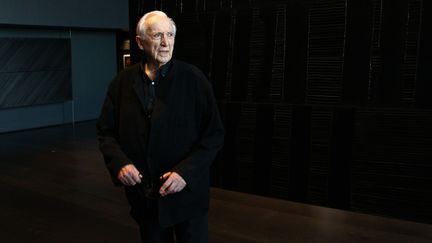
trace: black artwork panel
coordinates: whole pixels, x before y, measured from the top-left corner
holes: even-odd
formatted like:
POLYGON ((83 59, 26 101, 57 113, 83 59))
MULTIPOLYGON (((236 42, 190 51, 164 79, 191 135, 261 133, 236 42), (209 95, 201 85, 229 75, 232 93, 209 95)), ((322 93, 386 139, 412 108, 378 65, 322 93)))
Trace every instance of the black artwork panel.
POLYGON ((214 13, 206 13, 198 14, 192 13, 194 14, 186 14, 176 17, 175 22, 176 20, 177 29, 176 42, 173 55, 176 58, 193 64, 202 70, 208 78, 210 75, 210 71, 212 47, 214 13))
POLYGON ((248 82, 250 50, 249 46, 250 44, 251 23, 252 17, 252 11, 249 9, 244 9, 237 12, 235 19, 235 28, 233 48, 232 67, 231 96, 231 100, 240 101, 246 101, 247 97, 248 89, 248 82))
POLYGON ((71 66, 71 60, 70 39, 34 38, 0 38, 0 108, 6 108, 44 104, 61 102, 72 99, 71 66))
POLYGON ((333 113, 330 107, 326 108, 317 106, 311 107, 310 122, 310 139, 309 168, 307 177, 308 183, 308 187, 307 198, 308 202, 324 205, 328 206, 328 194, 329 174, 330 148, 331 133, 333 113))
POLYGON ((376 81, 376 98, 375 105, 382 106, 400 106, 400 92, 402 85, 401 79, 405 36, 405 30, 407 19, 407 14, 408 4, 407 0, 383 0, 382 31, 381 43, 382 47, 382 57, 383 61, 382 72, 376 81))
POLYGON ((421 22, 422 0, 408 0, 407 20, 405 26, 406 26, 404 31, 405 39, 403 48, 404 50, 402 66, 401 82, 400 99, 400 107, 414 107, 416 102, 415 99, 415 89, 417 85, 417 79, 416 75, 419 63, 419 35, 421 27, 421 22))
POLYGON ((222 153, 222 157, 215 161, 213 168, 217 168, 217 175, 212 176, 214 177, 212 184, 219 186, 223 188, 234 190, 238 189, 239 179, 239 173, 238 152, 238 148, 239 132, 238 134, 240 116, 241 110, 241 105, 238 103, 218 103, 221 111, 221 115, 224 123, 225 134, 224 147, 222 153))
POLYGON ((403 218, 431 223, 430 197, 431 125, 432 89, 430 60, 432 56, 431 17, 432 5, 430 1, 416 0, 293 0, 222 0, 174 1, 164 0, 150 1, 140 0, 139 8, 130 11, 161 9, 173 16, 179 27, 174 56, 199 66, 212 82, 225 127, 225 145, 212 167, 212 184, 223 188, 331 207, 403 218))
POLYGON ((308 10, 303 5, 291 3, 286 6, 286 21, 285 25, 286 29, 285 50, 285 57, 284 64, 285 68, 284 77, 284 94, 283 101, 290 103, 301 104, 305 103, 306 89, 307 86, 306 81, 306 74, 308 46, 308 10))
POLYGON ((254 188, 256 194, 265 195, 269 195, 270 187, 271 175, 272 147, 273 127, 273 123, 274 113, 272 104, 260 104, 257 105, 255 145, 254 154, 255 164, 254 181, 255 183, 254 188))
POLYGON ((257 131, 257 104, 251 103, 241 103, 240 116, 238 117, 237 142, 236 140, 237 145, 236 162, 238 165, 239 170, 238 171, 238 190, 251 193, 256 193, 256 186, 257 182, 256 173, 256 167, 255 154, 257 134, 259 134, 259 131, 257 131))
MULTIPOLYGON (((226 158, 228 159, 230 154, 234 154, 226 147, 223 147, 218 153, 216 157, 215 162, 211 165, 210 172, 210 181, 212 186, 222 187, 225 178, 224 177, 224 172, 226 168, 224 168, 225 164, 220 162, 221 161, 225 161, 225 157, 226 158)), ((232 125, 227 124, 227 103, 219 102, 217 103, 218 107, 218 110, 225 130, 227 130, 227 126, 228 127, 232 129, 232 125)), ((225 134, 225 142, 226 144, 226 140, 232 140, 231 138, 227 138, 225 134)))
POLYGON ((226 99, 226 93, 228 74, 228 69, 230 57, 230 37, 232 32, 231 29, 231 21, 232 17, 231 12, 227 11, 218 11, 215 16, 214 25, 212 60, 211 72, 210 79, 214 86, 213 85, 216 99, 226 99))
POLYGON ((291 153, 290 160, 290 170, 287 175, 289 179, 289 185, 288 191, 290 199, 303 202, 307 202, 307 194, 309 183, 310 157, 311 133, 310 135, 311 127, 311 108, 302 106, 304 107, 294 107, 292 111, 292 118, 293 116, 291 131, 292 136, 290 146, 291 153))
POLYGON ((390 215, 411 220, 419 220, 424 222, 431 223, 432 215, 432 198, 431 179, 432 169, 430 162, 432 155, 431 145, 432 139, 432 112, 428 111, 418 112, 414 110, 361 109, 356 112, 356 122, 354 127, 353 146, 353 156, 351 172, 351 209, 359 211, 384 215, 390 215))
POLYGON ((432 108, 432 67, 431 63, 432 57, 432 14, 430 14, 432 11, 432 1, 423 1, 422 4, 423 4, 421 26, 419 44, 419 50, 418 54, 419 56, 417 73, 416 98, 416 106, 424 108, 432 108))
POLYGON ((220 0, 202 0, 204 7, 205 5, 205 10, 208 11, 216 11, 221 9, 221 6, 222 4, 220 0))
POLYGON ((342 99, 344 104, 349 105, 368 105, 368 100, 369 76, 372 33, 372 6, 370 1, 356 1, 350 0, 347 5, 347 16, 345 48, 345 56, 343 82, 343 92, 342 99))
POLYGON ((306 103, 316 105, 336 105, 341 103, 343 74, 345 39, 345 24, 346 12, 345 8, 346 4, 343 0, 324 0, 320 1, 315 1, 311 6, 309 13, 308 57, 307 72, 307 80, 306 103))
POLYGON ((329 206, 344 209, 349 209, 350 203, 350 179, 352 156, 353 125, 355 120, 354 116, 355 112, 353 109, 347 108, 344 109, 340 108, 334 111, 332 119, 332 133, 330 143, 329 179, 329 206))
POLYGON ((293 130, 292 127, 293 113, 290 105, 280 104, 274 106, 272 141, 271 146, 271 168, 272 166, 270 181, 271 182, 270 195, 281 198, 292 199, 288 189, 292 187, 289 176, 291 169, 291 155, 294 151, 291 150, 292 134, 293 130))
MULTIPOLYGON (((160 10, 166 13, 168 16, 173 17, 178 15, 186 11, 190 7, 186 4, 197 2, 197 1, 176 0, 157 0, 159 1, 154 1, 156 6, 155 9, 160 10)), ((195 9, 196 8, 195 4, 191 9, 195 9)))
POLYGON ((227 7, 237 9, 243 8, 247 8, 254 7, 254 1, 252 0, 220 0, 220 3, 221 1, 223 7, 227 7))
POLYGON ((255 18, 255 22, 260 21, 263 29, 262 34, 263 39, 259 40, 254 40, 262 42, 263 50, 263 54, 261 60, 257 60, 257 63, 261 66, 263 70, 261 74, 257 78, 257 82, 254 88, 254 95, 253 100, 258 102, 263 101, 269 101, 270 95, 270 87, 272 79, 273 67, 273 62, 275 47, 276 16, 274 9, 270 9, 266 8, 261 10, 255 18))

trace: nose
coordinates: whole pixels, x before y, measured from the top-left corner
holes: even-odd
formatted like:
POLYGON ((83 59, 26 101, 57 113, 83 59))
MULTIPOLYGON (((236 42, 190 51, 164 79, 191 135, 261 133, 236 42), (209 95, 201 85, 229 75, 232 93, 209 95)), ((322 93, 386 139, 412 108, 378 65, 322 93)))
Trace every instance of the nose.
POLYGON ((161 37, 161 45, 166 46, 167 44, 167 40, 166 42, 167 37, 164 33, 161 37))

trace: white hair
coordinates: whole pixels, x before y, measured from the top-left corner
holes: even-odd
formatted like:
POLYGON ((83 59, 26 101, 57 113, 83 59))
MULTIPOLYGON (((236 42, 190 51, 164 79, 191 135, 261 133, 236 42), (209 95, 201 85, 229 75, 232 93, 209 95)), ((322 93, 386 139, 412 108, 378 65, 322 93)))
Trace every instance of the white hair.
POLYGON ((141 37, 143 40, 145 37, 145 33, 148 27, 146 26, 146 22, 148 18, 155 16, 157 16, 164 17, 168 19, 171 25, 174 36, 176 35, 176 31, 177 29, 174 21, 165 14, 164 12, 160 11, 154 11, 146 13, 142 18, 141 18, 137 24, 136 29, 136 35, 141 37))

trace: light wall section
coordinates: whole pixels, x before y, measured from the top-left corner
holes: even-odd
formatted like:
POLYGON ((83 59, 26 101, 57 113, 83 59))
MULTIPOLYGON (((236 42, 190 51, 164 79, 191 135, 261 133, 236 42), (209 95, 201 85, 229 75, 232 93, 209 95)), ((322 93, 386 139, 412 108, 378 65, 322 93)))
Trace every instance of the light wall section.
POLYGON ((112 32, 77 31, 72 33, 71 41, 72 51, 72 77, 74 105, 74 120, 80 121, 96 119, 99 114, 105 95, 108 84, 117 73, 116 35, 112 32))

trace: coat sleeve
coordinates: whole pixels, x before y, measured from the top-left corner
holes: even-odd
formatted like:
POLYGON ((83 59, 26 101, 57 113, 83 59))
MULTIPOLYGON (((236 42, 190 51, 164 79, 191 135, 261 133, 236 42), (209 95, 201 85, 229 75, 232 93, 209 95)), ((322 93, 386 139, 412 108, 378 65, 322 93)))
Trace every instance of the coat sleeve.
POLYGON ((186 182, 188 187, 193 190, 204 176, 208 177, 210 165, 214 160, 219 150, 222 148, 224 140, 224 129, 219 114, 218 107, 216 103, 211 85, 203 75, 202 76, 205 84, 198 95, 201 99, 199 104, 201 116, 200 123, 199 137, 198 141, 194 146, 188 156, 175 166, 173 170, 174 171, 181 175, 186 182))
POLYGON ((116 119, 116 108, 119 104, 116 104, 116 94, 119 90, 116 90, 114 82, 112 82, 109 88, 96 126, 97 128, 97 135, 99 144, 99 148, 103 155, 105 164, 107 168, 110 173, 113 183, 118 186, 122 185, 117 176, 121 168, 126 165, 130 163, 129 160, 122 150, 117 138, 118 138, 118 134, 117 130, 118 124, 118 119, 116 119))

